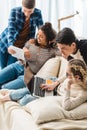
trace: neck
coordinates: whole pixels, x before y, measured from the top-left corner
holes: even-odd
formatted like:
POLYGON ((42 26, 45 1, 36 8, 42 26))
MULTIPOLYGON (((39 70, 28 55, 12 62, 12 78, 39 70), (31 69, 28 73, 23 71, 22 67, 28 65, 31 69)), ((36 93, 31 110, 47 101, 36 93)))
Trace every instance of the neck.
POLYGON ((25 20, 26 21, 30 19, 30 17, 26 17, 25 20))

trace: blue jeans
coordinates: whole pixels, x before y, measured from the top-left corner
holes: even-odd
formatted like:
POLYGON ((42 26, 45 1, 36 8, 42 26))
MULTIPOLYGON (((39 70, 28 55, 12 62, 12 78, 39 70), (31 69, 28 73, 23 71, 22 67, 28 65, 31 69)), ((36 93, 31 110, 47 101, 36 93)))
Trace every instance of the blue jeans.
POLYGON ((24 82, 24 66, 18 61, 8 66, 1 70, 0 71, 0 87, 6 89, 15 89, 22 88, 26 86, 24 82))
POLYGON ((4 53, 0 51, 0 63, 1 69, 2 69, 11 64, 17 61, 17 58, 14 57, 7 52, 4 53))
MULTIPOLYGON (((33 96, 32 96, 30 92, 27 87, 23 88, 20 89, 16 90, 15 90, 10 93, 10 97, 12 101, 16 101, 20 103, 19 104, 23 106, 24 105, 25 105, 30 102, 38 98, 33 96)), ((31 87, 32 87, 32 86, 31 85, 31 87)))

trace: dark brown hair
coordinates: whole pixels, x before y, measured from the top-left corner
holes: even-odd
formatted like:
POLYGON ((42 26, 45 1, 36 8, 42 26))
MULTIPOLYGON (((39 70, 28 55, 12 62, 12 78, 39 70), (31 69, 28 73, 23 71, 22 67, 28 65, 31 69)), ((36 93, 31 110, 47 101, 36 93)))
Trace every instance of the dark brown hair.
POLYGON ((58 32, 56 39, 56 42, 61 44, 70 45, 74 42, 76 42, 77 39, 72 29, 68 28, 63 28, 62 30, 58 32))
POLYGON ((35 7, 35 0, 22 0, 22 6, 27 7, 25 8, 31 9, 35 7))
POLYGON ((57 34, 55 30, 53 28, 51 23, 49 22, 47 22, 42 26, 39 28, 43 31, 46 36, 46 38, 47 42, 51 41, 55 39, 57 34))

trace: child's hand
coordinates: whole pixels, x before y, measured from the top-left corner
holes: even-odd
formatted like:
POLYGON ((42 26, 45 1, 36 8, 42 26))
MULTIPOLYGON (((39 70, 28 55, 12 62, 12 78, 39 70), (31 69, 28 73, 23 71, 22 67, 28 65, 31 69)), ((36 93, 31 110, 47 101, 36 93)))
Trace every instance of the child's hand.
POLYGON ((67 84, 65 89, 68 90, 72 89, 71 88, 71 86, 74 82, 74 80, 72 79, 67 79, 67 84))
POLYGON ((54 89, 58 84, 59 86, 59 82, 57 81, 54 82, 50 84, 41 84, 41 86, 40 86, 42 89, 43 90, 45 89, 49 91, 55 90, 54 89))
POLYGON ((55 85, 53 84, 41 84, 41 86, 39 86, 43 89, 41 90, 47 89, 45 90, 52 91, 55 87, 55 85))

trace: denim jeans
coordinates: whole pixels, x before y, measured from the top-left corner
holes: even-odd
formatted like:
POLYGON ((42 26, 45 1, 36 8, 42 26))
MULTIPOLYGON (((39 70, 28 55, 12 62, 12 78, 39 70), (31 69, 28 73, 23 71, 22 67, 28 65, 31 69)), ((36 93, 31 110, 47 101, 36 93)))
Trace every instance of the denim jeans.
POLYGON ((15 89, 22 88, 26 86, 24 82, 24 66, 18 61, 8 66, 1 70, 0 71, 0 87, 6 89, 15 89))
POLYGON ((3 52, 0 51, 0 63, 1 69, 2 69, 11 64, 17 61, 17 58, 13 57, 12 55, 8 54, 8 52, 3 53, 3 52))
MULTIPOLYGON (((20 103, 19 104, 23 106, 32 101, 38 98, 33 96, 32 96, 30 92, 27 87, 23 88, 20 89, 16 90, 15 90, 10 93, 10 97, 12 101, 16 101, 20 103)), ((31 87, 32 87, 32 86, 31 85, 31 87)))

